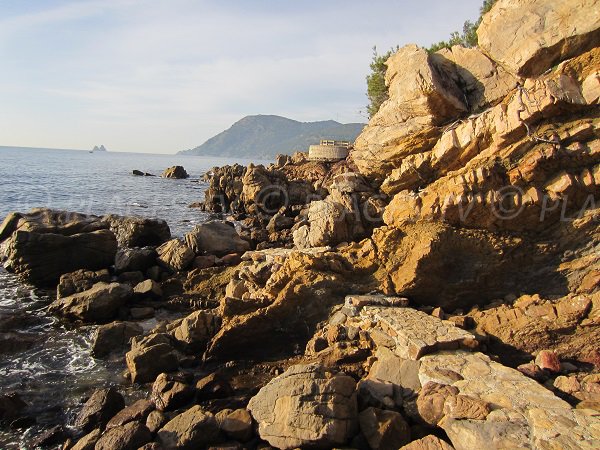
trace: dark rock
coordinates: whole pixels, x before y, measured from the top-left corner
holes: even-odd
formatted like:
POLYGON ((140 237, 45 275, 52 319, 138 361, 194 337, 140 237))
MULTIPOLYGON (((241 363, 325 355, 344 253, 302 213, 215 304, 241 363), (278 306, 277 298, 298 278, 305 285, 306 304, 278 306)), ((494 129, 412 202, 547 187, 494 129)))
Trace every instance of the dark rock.
POLYGON ((51 286, 57 284, 61 275, 81 269, 96 270, 106 268, 113 264, 117 248, 117 242, 113 233, 107 230, 101 230, 88 233, 84 233, 67 236, 60 234, 43 234, 25 231, 15 231, 6 245, 6 259, 4 266, 7 270, 17 273, 28 281, 38 286, 51 286))
POLYGON ((133 292, 130 286, 124 284, 114 283, 109 284, 103 283, 97 283, 90 289, 86 291, 74 294, 68 297, 58 299, 49 306, 49 311, 57 313, 73 319, 82 320, 86 322, 105 322, 115 318, 120 308, 127 304, 128 300, 133 296, 133 292))
POLYGON ((155 312, 154 308, 150 307, 134 307, 130 309, 130 315, 133 321, 134 320, 142 320, 151 318, 155 316, 155 312))
POLYGON ((213 255, 200 255, 202 256, 197 256, 194 260, 193 264, 193 268, 198 269, 202 269, 212 267, 216 264, 216 257, 213 255))
POLYGON ((95 450, 136 450, 152 440, 152 435, 146 426, 138 422, 131 422, 111 429, 105 432, 95 445, 95 450))
POLYGON ((117 279, 119 283, 126 283, 132 286, 132 287, 138 284, 144 280, 144 274, 139 271, 135 271, 131 272, 124 272, 118 275, 117 279))
POLYGON ((27 405, 20 397, 17 393, 9 393, 0 395, 0 421, 5 422, 11 421, 19 417, 27 405))
POLYGON ((251 248, 248 242, 240 238, 237 232, 233 226, 227 222, 223 221, 210 221, 196 226, 193 230, 185 235, 185 240, 188 246, 197 254, 205 253, 220 256, 233 253, 245 252, 251 248))
POLYGON ((189 174, 186 171, 183 166, 173 166, 168 168, 163 172, 161 176, 162 178, 183 179, 189 178, 189 174))
POLYGON ((141 399, 126 407, 111 418, 106 427, 108 429, 124 425, 130 422, 136 421, 141 422, 145 422, 150 413, 154 410, 154 403, 149 400, 141 399))
POLYGON ((153 219, 138 217, 125 217, 114 215, 106 215, 101 218, 109 227, 116 237, 118 242, 121 247, 137 247, 154 246, 159 245, 169 240, 171 236, 170 230, 166 221, 159 219, 153 219))
POLYGON ((112 387, 107 389, 99 389, 94 392, 84 405, 84 407, 78 415, 74 423, 75 427, 88 432, 95 428, 104 427, 115 414, 124 408, 124 400, 121 394, 112 387))
POLYGON ((201 401, 231 397, 234 393, 233 389, 227 380, 217 373, 213 373, 201 379, 196 383, 197 399, 201 401))
POLYGON ((67 296, 90 289, 93 285, 99 282, 110 283, 110 276, 109 271, 105 269, 98 271, 81 270, 77 270, 77 271, 61 275, 57 289, 57 298, 67 297, 67 296))
POLYGON ((153 334, 139 339, 134 337, 131 349, 126 355, 126 363, 131 374, 132 382, 137 383, 144 383, 154 381, 160 373, 175 371, 178 367, 178 358, 172 345, 172 341, 170 336, 166 334, 153 334))
POLYGON ((57 444, 63 441, 66 437, 65 431, 61 425, 57 425, 43 432, 34 438, 31 442, 31 447, 33 448, 44 447, 57 444))
POLYGON ((117 273, 137 271, 146 272, 151 267, 156 264, 156 259, 157 255, 155 250, 149 246, 144 248, 126 248, 118 250, 115 257, 115 270, 117 273))
POLYGON ((113 322, 108 324, 100 326, 96 329, 92 346, 92 355, 99 358, 108 355, 110 352, 119 350, 128 344, 133 337, 143 334, 143 328, 135 323, 125 322, 113 322))
POLYGON ((29 349, 35 345, 42 338, 38 335, 20 332, 8 332, 4 333, 0 333, 0 355, 11 354, 24 351, 29 349))
POLYGON ((132 172, 133 175, 138 176, 144 176, 144 172, 140 171, 141 170, 134 169, 132 172))
POLYGON ((179 376, 162 373, 156 379, 152 387, 152 392, 151 397, 158 410, 164 411, 177 409, 187 404, 193 399, 195 392, 194 388, 186 383, 184 378, 179 376))

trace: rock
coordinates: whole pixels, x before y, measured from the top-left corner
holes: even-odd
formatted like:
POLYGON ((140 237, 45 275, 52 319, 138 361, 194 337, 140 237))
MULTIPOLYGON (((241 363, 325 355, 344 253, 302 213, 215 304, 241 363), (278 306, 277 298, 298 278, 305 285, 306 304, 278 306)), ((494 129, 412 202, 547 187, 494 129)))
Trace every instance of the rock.
POLYGON ((146 272, 151 267, 155 265, 157 256, 156 251, 150 247, 145 247, 143 248, 123 248, 118 250, 115 259, 115 272, 119 273, 137 271, 146 272))
POLYGON ((513 73, 523 77, 536 77, 561 61, 578 55, 598 45, 600 33, 600 22, 596 14, 589 14, 590 11, 596 11, 600 5, 596 0, 579 0, 575 2, 556 2, 548 0, 533 1, 529 0, 501 0, 496 3, 489 13, 485 15, 477 31, 479 47, 489 56, 513 73))
POLYGON ((86 402, 74 422, 75 427, 87 432, 99 427, 104 427, 114 415, 125 407, 123 396, 112 387, 111 388, 94 390, 94 392, 86 402))
POLYGON ((90 289, 93 285, 99 282, 110 283, 110 275, 107 269, 104 269, 99 271, 79 270, 69 273, 61 275, 57 289, 57 297, 60 298, 69 296, 76 293, 90 289))
POLYGON ((436 426, 444 416, 444 408, 446 401, 458 395, 459 391, 455 386, 447 385, 433 382, 429 382, 425 384, 420 392, 416 403, 419 416, 424 422, 432 426, 436 426))
POLYGON ((370 319, 390 330, 392 339, 396 346, 396 352, 401 358, 415 360, 427 353, 442 349, 457 348, 462 345, 468 348, 475 339, 474 335, 452 325, 448 322, 436 318, 411 308, 401 308, 368 306, 363 308, 361 312, 361 317, 370 319))
POLYGON ((158 433, 157 437, 161 444, 164 450, 173 450, 177 449, 186 450, 191 450, 204 447, 217 442, 220 440, 220 434, 218 426, 214 416, 209 412, 203 411, 200 406, 196 405, 171 419, 158 433))
POLYGON ((175 375, 171 375, 163 373, 158 376, 153 384, 151 396, 156 408, 161 411, 174 410, 184 406, 192 400, 195 394, 195 390, 190 386, 186 384, 184 379, 175 375))
POLYGON ((66 433, 61 425, 56 425, 46 430, 35 437, 30 443, 32 448, 45 447, 58 444, 64 441, 66 437, 66 433))
POLYGON ((145 422, 150 413, 154 410, 154 403, 145 399, 141 399, 126 407, 113 416, 107 424, 105 428, 109 429, 124 425, 130 422, 145 422))
POLYGON ((111 231, 115 234, 120 247, 134 247, 157 246, 169 240, 171 236, 170 230, 166 221, 161 219, 152 219, 132 216, 126 217, 115 215, 107 215, 102 217, 102 220, 109 225, 111 231))
POLYGON ((553 386, 557 389, 567 394, 573 394, 581 390, 582 386, 575 376, 569 376, 571 377, 563 376, 558 376, 554 381, 553 386))
POLYGON ((12 392, 13 393, 0 394, 0 422, 8 422, 13 420, 19 417, 27 405, 21 398, 18 393, 12 392))
POLYGON ((341 203, 329 198, 325 200, 311 202, 308 208, 308 221, 310 225, 306 225, 299 228, 293 233, 294 239, 294 244, 299 248, 319 247, 327 245, 335 245, 341 242, 348 241, 353 237, 352 223, 353 215, 341 203))
POLYGON ((485 420, 491 411, 490 405, 482 400, 462 395, 458 395, 454 396, 449 396, 444 403, 443 412, 444 416, 459 420, 462 419, 485 420))
POLYGON ((185 179, 189 177, 188 173, 185 170, 182 166, 173 166, 166 169, 165 170, 161 175, 162 178, 185 179))
POLYGON ((45 208, 36 208, 27 213, 12 212, 8 214, 0 226, 0 242, 9 238, 14 232, 19 231, 31 232, 39 234, 58 234, 66 236, 70 236, 76 234, 94 232, 102 229, 106 229, 106 224, 102 223, 97 216, 87 215, 80 213, 56 210, 45 208))
POLYGON ((160 299, 163 294, 160 284, 153 280, 149 279, 137 284, 133 289, 134 295, 140 298, 156 299, 160 299))
POLYGON ((202 256, 197 256, 194 260, 193 264, 193 268, 198 269, 202 269, 212 267, 216 264, 216 257, 213 255, 200 255, 202 256))
POLYGON ((55 285, 63 274, 70 273, 80 269, 95 270, 103 269, 113 264, 117 246, 117 242, 113 233, 107 230, 100 230, 95 232, 76 234, 68 236, 49 233, 45 234, 23 231, 14 232, 7 243, 6 247, 4 267, 8 270, 18 274, 33 284, 40 286, 48 286, 55 285))
POLYGON ((541 382, 547 380, 547 373, 543 370, 533 362, 529 363, 524 364, 517 366, 517 370, 522 373, 526 376, 533 379, 541 382))
POLYGON ((130 309, 130 315, 132 320, 142 320, 151 318, 155 316, 155 309, 152 307, 134 307, 130 309))
POLYGON ((196 386, 197 398, 201 401, 225 398, 232 396, 234 392, 229 382, 217 373, 213 373, 197 381, 196 386))
POLYGON ((216 418, 222 432, 228 437, 236 441, 245 442, 249 441, 253 435, 253 421, 249 412, 245 409, 237 409, 235 410, 225 410, 217 413, 216 418))
POLYGON ((102 433, 100 429, 97 428, 92 431, 79 439, 77 442, 70 450, 93 450, 97 442, 100 438, 102 433))
POLYGON ((156 249, 158 254, 158 260, 159 264, 171 271, 180 271, 188 268, 195 258, 194 252, 186 245, 176 238, 165 243, 156 249))
POLYGON ((118 275, 117 280, 120 283, 124 283, 128 284, 133 287, 144 280, 144 274, 138 270, 134 272, 124 272, 118 275))
POLYGON ((91 289, 63 298, 55 300, 49 307, 49 311, 60 314, 73 319, 81 320, 87 322, 105 322, 115 318, 120 308, 126 305, 133 294, 132 288, 128 285, 116 283, 96 283, 91 289))
POLYGON ((219 327, 219 322, 217 317, 210 313, 203 311, 196 311, 183 319, 181 323, 173 332, 173 336, 178 340, 196 349, 204 347, 207 343, 215 334, 219 327))
POLYGON ((185 240, 188 246, 197 254, 207 253, 222 256, 231 253, 244 252, 250 249, 250 244, 246 241, 240 238, 234 227, 225 221, 213 221, 215 220, 198 225, 196 225, 193 230, 185 235, 185 240))
POLYGON ((423 49, 415 45, 409 45, 400 49, 386 61, 387 69, 385 79, 388 87, 389 97, 355 141, 354 149, 350 154, 351 160, 357 165, 359 172, 369 178, 382 181, 395 168, 400 167, 403 158, 411 154, 423 152, 431 149, 439 136, 439 132, 435 127, 459 117, 466 112, 467 108, 463 101, 464 95, 453 80, 454 67, 450 64, 441 64, 423 49))
POLYGON ((94 449, 97 450, 136 450, 152 440, 152 435, 146 426, 136 421, 112 428, 106 431, 97 442, 94 449))
POLYGON ((164 413, 157 410, 153 410, 148 416, 146 420, 146 425, 150 431, 154 434, 166 424, 168 420, 164 413))
POLYGON ((541 368, 549 371, 553 373, 560 373, 561 370, 560 361, 557 355, 553 351, 549 350, 543 350, 538 353, 535 360, 535 364, 541 368))
POLYGON ((481 111, 488 107, 496 104, 517 86, 517 79, 485 55, 478 48, 470 48, 456 45, 451 48, 440 50, 432 58, 441 57, 453 62, 456 66, 456 81, 465 93, 469 109, 474 112, 481 111))
POLYGON ((371 407, 366 409, 359 414, 359 421, 361 430, 368 442, 371 449, 375 450, 380 449, 397 449, 410 442, 410 428, 400 413, 392 411, 387 411, 371 407))
POLYGON ((93 356, 99 358, 106 356, 113 351, 117 351, 128 345, 130 341, 133 337, 143 334, 143 328, 138 324, 127 322, 113 322, 108 324, 99 326, 95 331, 91 351, 93 356))
POLYGON ((281 375, 273 379, 250 400, 248 408, 258 425, 258 435, 273 446, 282 449, 288 449, 305 446, 333 446, 346 444, 356 431, 358 419, 354 380, 343 374, 333 374, 318 365, 297 365, 291 367, 281 375))
POLYGON ((134 169, 132 172, 133 175, 140 176, 144 176, 144 172, 140 171, 141 170, 134 169))
POLYGON ((452 446, 437 437, 432 435, 429 435, 421 439, 416 440, 400 448, 400 450, 455 450, 452 446))
POLYGON ((172 346, 171 338, 165 334, 152 334, 140 339, 134 338, 132 342, 132 346, 130 351, 126 353, 126 363, 134 383, 144 383, 154 381, 160 373, 175 371, 178 367, 178 359, 172 346))

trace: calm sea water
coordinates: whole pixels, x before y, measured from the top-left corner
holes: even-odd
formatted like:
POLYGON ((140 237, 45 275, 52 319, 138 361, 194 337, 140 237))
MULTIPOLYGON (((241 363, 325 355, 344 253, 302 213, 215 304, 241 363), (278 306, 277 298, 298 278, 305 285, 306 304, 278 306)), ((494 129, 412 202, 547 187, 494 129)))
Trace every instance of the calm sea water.
MULTIPOLYGON (((206 184, 197 180, 211 168, 235 162, 245 164, 250 161, 203 157, 79 151, 0 147, 0 221, 11 211, 27 211, 35 207, 48 207, 98 215, 110 213, 167 219, 173 235, 180 236, 196 224, 206 220, 207 216, 196 209, 187 208, 190 203, 202 200, 206 184), (131 174, 134 169, 159 175, 166 167, 182 164, 190 175, 188 180, 173 180, 156 177, 138 177, 131 174)), ((0 268, 0 334, 16 333, 21 341, 26 342, 22 349, 0 349, 0 393, 16 390, 29 405, 27 412, 37 418, 37 425, 17 430, 0 430, 0 449, 27 448, 32 438, 44 428, 71 419, 81 406, 81 400, 95 388, 117 383, 125 394, 130 388, 120 375, 124 367, 122 358, 110 361, 93 359, 89 352, 94 326, 73 328, 46 313, 46 307, 54 298, 54 293, 35 289, 22 283, 14 276, 0 268)), ((144 324, 148 328, 156 323, 151 320, 144 324)))

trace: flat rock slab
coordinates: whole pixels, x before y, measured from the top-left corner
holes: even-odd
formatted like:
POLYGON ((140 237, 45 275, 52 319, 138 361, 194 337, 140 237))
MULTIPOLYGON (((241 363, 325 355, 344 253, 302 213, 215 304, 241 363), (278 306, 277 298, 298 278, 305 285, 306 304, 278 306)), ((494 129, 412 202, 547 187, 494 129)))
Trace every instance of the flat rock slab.
POLYGON ((360 316, 375 322, 393 339, 396 344, 395 352, 402 358, 416 360, 428 353, 442 350, 457 349, 462 346, 466 346, 476 341, 475 335, 455 326, 450 322, 441 320, 425 313, 410 308, 380 307, 367 306, 362 309, 360 316))
POLYGON ((515 370, 495 362, 484 354, 459 351, 424 356, 420 361, 419 378, 422 385, 430 381, 451 385, 459 389, 461 395, 489 403, 492 410, 485 420, 463 420, 446 417, 437 424, 445 430, 456 450, 483 448, 490 450, 511 448, 560 449, 599 448, 600 440, 600 414, 589 410, 575 410, 566 402, 538 383, 515 370))

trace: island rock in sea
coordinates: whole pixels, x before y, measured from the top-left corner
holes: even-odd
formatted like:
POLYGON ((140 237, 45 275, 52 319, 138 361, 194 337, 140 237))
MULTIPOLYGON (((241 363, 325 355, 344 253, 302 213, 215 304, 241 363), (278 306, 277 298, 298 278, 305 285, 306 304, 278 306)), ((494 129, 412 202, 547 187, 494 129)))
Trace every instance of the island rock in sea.
MULTIPOLYGON (((187 236, 141 244, 150 248, 126 250, 129 224, 104 225, 99 231, 113 234, 110 263, 63 276, 63 285, 81 282, 70 295, 55 303, 56 314, 80 321, 108 321, 96 335, 95 354, 118 362, 134 386, 120 390, 140 389, 113 418, 93 419, 74 448, 262 448, 430 448, 464 450, 522 448, 596 449, 600 442, 600 207, 600 41, 600 0, 497 0, 480 27, 481 50, 453 48, 431 54, 415 45, 400 48, 388 61, 386 77, 390 96, 362 132, 348 158, 334 163, 309 161, 303 153, 277 159, 277 164, 221 167, 209 171, 203 209, 231 221, 210 224, 210 234, 200 227, 187 236), (99 348, 109 329, 114 335, 112 353, 99 348), (160 321, 133 323, 154 314, 160 321), (518 33, 509 33, 518 19, 518 33), (112 288, 114 301, 105 302, 112 288), (90 309, 103 314, 90 318, 90 309)), ((38 225, 15 214, 0 229, 12 271, 46 258, 23 245, 18 233, 56 233, 69 237, 98 233, 96 220, 47 220, 38 225)))

